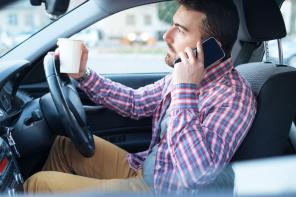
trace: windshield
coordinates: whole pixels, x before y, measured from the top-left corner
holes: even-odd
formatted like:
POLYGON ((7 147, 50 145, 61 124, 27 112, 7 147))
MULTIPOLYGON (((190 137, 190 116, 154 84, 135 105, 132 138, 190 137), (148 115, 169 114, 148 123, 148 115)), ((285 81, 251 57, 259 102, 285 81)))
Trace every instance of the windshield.
MULTIPOLYGON (((30 4, 30 0, 19 0, 0 9, 0 56, 2 56, 7 52, 27 39, 35 33, 52 22, 46 12, 44 3, 40 6, 33 6, 30 4)), ((67 13, 73 9, 81 4, 87 0, 71 0, 67 13)))

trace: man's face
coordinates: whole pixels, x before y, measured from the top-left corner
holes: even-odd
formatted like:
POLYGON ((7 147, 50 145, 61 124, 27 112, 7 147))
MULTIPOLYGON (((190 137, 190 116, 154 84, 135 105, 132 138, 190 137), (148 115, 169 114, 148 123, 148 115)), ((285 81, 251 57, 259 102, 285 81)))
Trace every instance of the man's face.
POLYGON ((174 60, 178 57, 178 53, 185 50, 186 47, 195 48, 197 41, 201 39, 202 29, 201 30, 202 24, 202 20, 206 18, 206 17, 203 13, 191 10, 188 9, 181 5, 175 14, 173 18, 173 25, 167 31, 163 36, 164 41, 168 44, 168 50, 167 54, 165 58, 166 63, 170 66, 173 67, 174 60))

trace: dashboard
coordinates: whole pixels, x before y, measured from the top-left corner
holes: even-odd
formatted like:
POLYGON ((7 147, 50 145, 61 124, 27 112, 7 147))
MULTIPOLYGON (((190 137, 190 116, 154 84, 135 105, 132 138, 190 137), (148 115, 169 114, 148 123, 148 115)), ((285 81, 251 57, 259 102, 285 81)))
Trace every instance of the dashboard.
POLYGON ((9 114, 11 114, 12 104, 12 99, 10 95, 6 92, 5 91, 3 88, 0 92, 0 122, 1 122, 5 120, 9 117, 9 114))
POLYGON ((14 92, 13 85, 14 81, 9 81, 5 86, 0 89, 0 124, 3 125, 9 125, 14 121, 12 120, 18 116, 21 112, 23 106, 28 102, 34 99, 26 93, 22 91, 18 91, 14 92))
POLYGON ((27 179, 29 177, 35 172, 40 170, 44 162, 56 135, 61 133, 55 133, 56 131, 60 131, 63 129, 59 121, 59 116, 50 93, 47 93, 43 96, 34 98, 22 89, 23 88, 22 83, 26 79, 28 73, 33 69, 28 61, 24 60, 17 61, 10 61, 0 62, 0 192, 17 192, 22 190, 15 188, 22 183, 23 179, 27 179))
POLYGON ((23 77, 25 72, 29 67, 29 63, 26 61, 12 61, 1 64, 0 71, 1 74, 0 79, 0 126, 6 126, 11 124, 13 119, 20 113, 22 108, 26 103, 33 99, 29 95, 22 91, 17 91, 18 85, 23 77))
POLYGON ((33 68, 29 62, 25 60, 17 60, 15 61, 0 61, 0 141, 3 139, 3 145, 0 144, 0 150, 3 150, 6 143, 7 154, 2 151, 0 153, 0 192, 16 192, 21 191, 22 187, 19 189, 15 188, 22 183, 22 179, 26 179, 35 172, 40 170, 52 145, 55 135, 52 130, 57 124, 53 123, 51 128, 45 115, 51 116, 51 112, 54 111, 53 117, 58 117, 58 113, 51 109, 54 108, 54 104, 49 93, 46 94, 48 98, 43 104, 44 108, 41 107, 41 97, 34 97, 26 91, 25 92, 23 86, 24 81, 28 79, 33 68))
POLYGON ((19 119, 25 105, 29 102, 33 100, 29 95, 22 91, 18 91, 18 87, 21 80, 29 66, 28 62, 24 61, 14 61, 1 64, 0 71, 1 75, 0 76, 0 192, 6 192, 10 195, 14 195, 15 191, 19 190, 18 187, 21 188, 23 181, 22 175, 19 169, 17 160, 20 156, 15 143, 13 136, 15 130, 14 126, 19 119))
POLYGON ((0 104, 1 110, 2 108, 5 112, 10 113, 12 110, 12 106, 13 108, 12 101, 13 99, 3 88, 0 92, 0 104))

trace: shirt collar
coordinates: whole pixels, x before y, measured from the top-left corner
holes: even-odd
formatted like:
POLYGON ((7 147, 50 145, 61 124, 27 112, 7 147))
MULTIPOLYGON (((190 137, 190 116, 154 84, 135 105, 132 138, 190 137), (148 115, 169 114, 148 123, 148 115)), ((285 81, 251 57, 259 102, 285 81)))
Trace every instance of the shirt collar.
POLYGON ((234 67, 232 60, 232 58, 229 58, 221 62, 211 66, 206 69, 206 72, 203 80, 202 80, 200 85, 203 86, 211 82, 215 81, 219 79, 228 72, 232 70, 234 67))

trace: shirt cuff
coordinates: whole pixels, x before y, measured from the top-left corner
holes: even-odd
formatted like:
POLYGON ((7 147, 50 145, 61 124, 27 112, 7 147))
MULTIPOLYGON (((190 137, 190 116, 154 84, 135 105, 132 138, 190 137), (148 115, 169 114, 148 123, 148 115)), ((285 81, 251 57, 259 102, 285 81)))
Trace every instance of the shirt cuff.
POLYGON ((192 84, 183 83, 179 84, 174 85, 174 86, 171 93, 172 103, 172 109, 198 109, 198 98, 199 94, 198 87, 200 87, 196 84, 192 84))
POLYGON ((82 80, 78 81, 78 87, 83 90, 86 90, 93 86, 94 84, 98 85, 99 80, 100 82, 100 78, 93 70, 89 71, 92 73, 86 78, 82 80))

